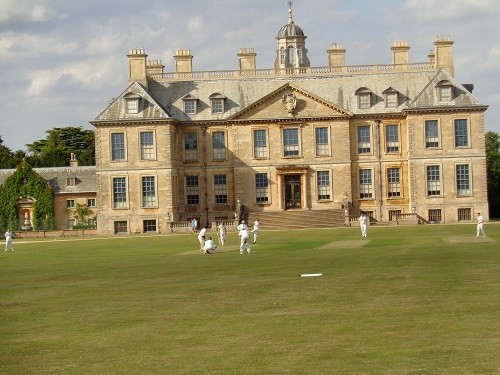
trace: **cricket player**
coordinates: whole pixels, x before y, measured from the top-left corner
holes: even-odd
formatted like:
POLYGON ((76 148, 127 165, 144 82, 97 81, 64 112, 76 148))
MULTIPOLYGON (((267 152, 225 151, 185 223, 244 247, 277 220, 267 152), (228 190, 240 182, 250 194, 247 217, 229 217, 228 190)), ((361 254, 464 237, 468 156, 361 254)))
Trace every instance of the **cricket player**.
POLYGON ((240 240, 240 254, 243 254, 245 245, 246 243, 246 249, 248 254, 250 254, 251 250, 250 243, 249 234, 247 228, 243 229, 242 228, 239 232, 240 240))
POLYGON ((13 243, 12 238, 12 232, 8 229, 5 233, 5 238, 6 242, 5 243, 5 249, 6 253, 9 249, 12 251, 14 251, 13 243))

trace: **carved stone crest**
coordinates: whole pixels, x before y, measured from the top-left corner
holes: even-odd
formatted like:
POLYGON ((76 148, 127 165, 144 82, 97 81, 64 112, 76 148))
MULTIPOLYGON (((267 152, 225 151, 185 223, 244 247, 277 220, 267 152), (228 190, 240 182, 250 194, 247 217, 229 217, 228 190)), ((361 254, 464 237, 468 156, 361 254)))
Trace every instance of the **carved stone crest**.
POLYGON ((288 113, 292 113, 295 108, 296 108, 297 100, 294 94, 290 92, 283 95, 283 99, 282 100, 284 108, 288 113))

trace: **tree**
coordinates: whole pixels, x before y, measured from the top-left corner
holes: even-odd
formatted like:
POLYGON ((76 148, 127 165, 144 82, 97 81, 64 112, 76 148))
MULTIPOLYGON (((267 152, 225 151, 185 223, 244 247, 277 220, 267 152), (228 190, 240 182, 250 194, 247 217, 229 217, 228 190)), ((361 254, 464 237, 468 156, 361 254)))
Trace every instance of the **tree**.
POLYGON ((81 127, 66 127, 62 128, 54 128, 45 132, 48 134, 46 139, 39 140, 27 145, 30 155, 28 158, 29 163, 36 167, 55 167, 68 166, 71 153, 74 153, 80 165, 95 165, 95 149, 94 132, 90 130, 85 130, 81 127))
POLYGON ((79 226, 83 227, 87 226, 87 218, 95 213, 86 205, 84 204, 77 203, 74 212, 74 217, 76 218, 76 222, 77 226, 79 226))
POLYGON ((490 131, 485 134, 486 157, 487 171, 488 199, 490 210, 490 217, 500 217, 500 134, 490 131))
POLYGON ((22 161, 25 156, 25 152, 21 151, 12 152, 9 148, 3 145, 3 140, 0 135, 0 169, 9 169, 14 168, 22 161))

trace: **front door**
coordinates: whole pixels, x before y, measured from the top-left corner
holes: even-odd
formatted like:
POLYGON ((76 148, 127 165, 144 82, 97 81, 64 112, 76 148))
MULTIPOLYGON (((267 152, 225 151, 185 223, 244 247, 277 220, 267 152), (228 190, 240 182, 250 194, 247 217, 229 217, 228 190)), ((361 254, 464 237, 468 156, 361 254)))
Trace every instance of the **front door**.
POLYGON ((288 209, 301 208, 301 175, 284 175, 285 195, 285 208, 288 209))

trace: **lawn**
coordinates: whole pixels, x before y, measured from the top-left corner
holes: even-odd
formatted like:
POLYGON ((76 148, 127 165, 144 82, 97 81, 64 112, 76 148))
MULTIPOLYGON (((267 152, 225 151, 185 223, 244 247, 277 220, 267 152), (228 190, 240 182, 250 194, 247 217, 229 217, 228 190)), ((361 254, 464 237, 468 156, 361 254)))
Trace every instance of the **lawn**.
POLYGON ((154 236, 14 241, 15 252, 0 253, 0 374, 121 374, 441 374, 500 374, 500 330, 500 224, 485 225, 489 238, 475 238, 475 226, 471 224, 386 227, 369 227, 367 239, 361 237, 359 228, 345 228, 262 232, 250 255, 239 255, 236 233, 230 233, 226 246, 214 255, 199 255, 196 236, 188 234, 154 236), (317 277, 300 277, 312 273, 322 273, 317 277))

